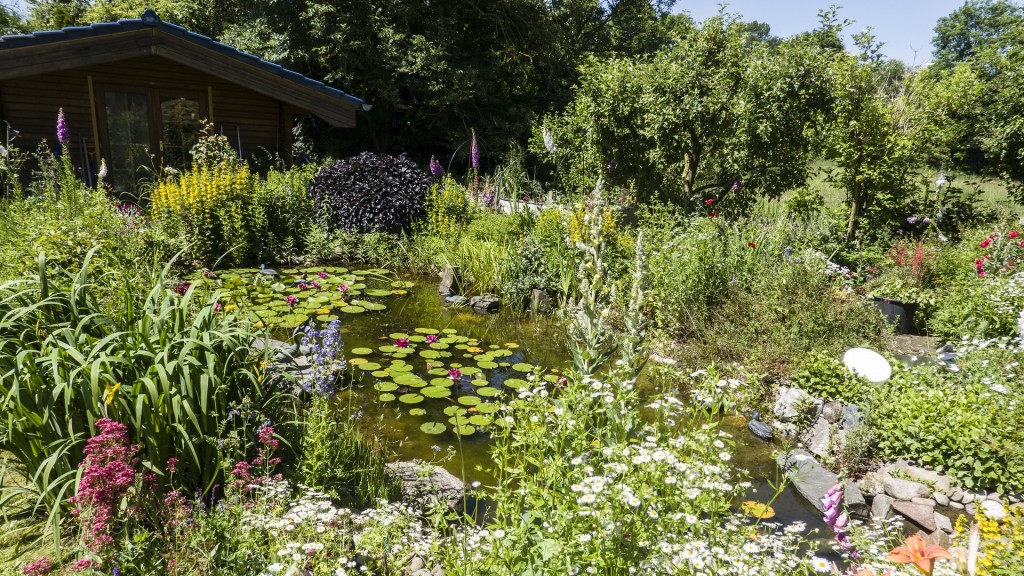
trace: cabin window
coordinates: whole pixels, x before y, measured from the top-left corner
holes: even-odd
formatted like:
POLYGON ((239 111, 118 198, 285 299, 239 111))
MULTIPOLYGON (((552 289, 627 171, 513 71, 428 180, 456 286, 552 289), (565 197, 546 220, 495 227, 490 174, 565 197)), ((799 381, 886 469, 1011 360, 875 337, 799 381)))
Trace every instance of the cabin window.
POLYGON ((145 93, 107 91, 104 98, 109 155, 109 180, 117 192, 135 192, 136 183, 142 175, 138 171, 151 165, 149 154, 151 144, 149 122, 148 98, 145 93))
POLYGON ((200 137, 206 110, 205 102, 199 94, 158 87, 108 86, 99 89, 100 113, 100 137, 102 153, 108 164, 108 181, 118 193, 137 195, 141 181, 154 179, 155 171, 166 169, 185 171, 191 166, 191 149, 200 137))

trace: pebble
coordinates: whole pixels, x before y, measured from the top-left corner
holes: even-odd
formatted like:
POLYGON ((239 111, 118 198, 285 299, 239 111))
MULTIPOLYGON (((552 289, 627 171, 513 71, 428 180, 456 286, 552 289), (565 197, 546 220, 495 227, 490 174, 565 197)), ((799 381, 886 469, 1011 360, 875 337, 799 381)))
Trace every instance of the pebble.
POLYGON ((969 492, 964 492, 961 502, 966 505, 967 504, 969 504, 973 502, 975 498, 974 494, 973 494, 969 492))
POLYGON ((994 500, 984 500, 980 505, 986 517, 994 521, 1001 521, 1005 518, 1007 514, 1006 510, 1001 503, 994 500))
POLYGON ((937 504, 944 507, 949 506, 951 500, 946 495, 939 492, 935 492, 932 496, 937 504))
POLYGON ((962 503, 964 494, 960 488, 953 488, 949 494, 949 499, 953 502, 962 503))
POLYGON ((988 494, 987 499, 992 501, 1001 502, 1002 502, 1003 498, 1001 494, 998 492, 993 492, 988 494))
POLYGON ((972 503, 968 503, 964 505, 965 512, 969 515, 974 516, 976 512, 976 508, 975 504, 972 503))
POLYGON ((965 505, 959 502, 951 502, 949 506, 955 509, 962 510, 965 508, 965 505))

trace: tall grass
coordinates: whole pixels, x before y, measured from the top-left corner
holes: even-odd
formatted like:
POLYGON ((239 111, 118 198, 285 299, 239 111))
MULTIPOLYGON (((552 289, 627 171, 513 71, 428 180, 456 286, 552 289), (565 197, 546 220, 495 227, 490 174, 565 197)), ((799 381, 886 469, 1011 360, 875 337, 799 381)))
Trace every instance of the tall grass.
POLYGON ((220 477, 225 459, 243 457, 254 432, 250 422, 265 415, 269 406, 287 399, 288 395, 263 384, 263 358, 253 347, 254 335, 245 321, 213 310, 217 295, 202 303, 190 289, 180 296, 166 287, 166 271, 154 279, 143 305, 126 298, 118 315, 101 310, 93 289, 106 278, 90 278, 93 251, 89 252, 77 273, 58 268, 54 275, 44 254, 38 257, 38 271, 33 277, 0 284, 0 452, 9 452, 28 486, 5 486, 0 494, 0 507, 28 499, 30 513, 44 511, 55 528, 68 506, 67 499, 75 493, 84 444, 99 418, 111 418, 126 425, 144 466, 160 477, 169 458, 178 458, 178 479, 193 479, 190 488, 208 493, 220 477))

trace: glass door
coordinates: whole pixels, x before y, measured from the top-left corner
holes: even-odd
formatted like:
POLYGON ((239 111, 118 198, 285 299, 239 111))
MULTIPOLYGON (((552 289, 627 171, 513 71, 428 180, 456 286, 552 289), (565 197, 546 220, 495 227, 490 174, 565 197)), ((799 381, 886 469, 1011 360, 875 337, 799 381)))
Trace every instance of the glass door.
POLYGON ((136 193, 138 181, 151 166, 150 155, 151 137, 148 95, 144 92, 105 91, 103 97, 109 153, 108 179, 116 192, 136 193))
POLYGON ((160 95, 160 115, 161 133, 160 144, 162 165, 181 171, 187 170, 191 165, 191 156, 190 151, 199 139, 201 131, 201 103, 200 98, 181 96, 160 95))

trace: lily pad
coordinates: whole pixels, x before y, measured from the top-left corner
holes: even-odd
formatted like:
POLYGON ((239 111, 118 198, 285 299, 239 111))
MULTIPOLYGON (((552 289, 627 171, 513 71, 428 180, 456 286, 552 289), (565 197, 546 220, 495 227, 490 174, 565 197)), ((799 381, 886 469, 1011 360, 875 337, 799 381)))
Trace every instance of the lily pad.
POLYGON ((392 295, 392 290, 376 289, 370 289, 365 291, 365 295, 373 297, 384 297, 392 295))
POLYGON ((388 393, 384 393, 379 395, 378 399, 383 402, 387 402, 394 401, 396 397, 395 396, 394 394, 388 393))
POLYGON ((492 414, 498 411, 500 407, 500 404, 493 402, 483 402, 475 406, 476 412, 483 414, 492 414))
POLYGON ((767 504, 754 501, 744 501, 740 507, 742 511, 751 516, 760 519, 768 519, 775 516, 775 512, 772 507, 767 504))
POLYGON ((362 356, 369 355, 373 353, 373 349, 362 347, 358 348, 351 349, 351 354, 362 356))
POLYGON ((344 307, 340 308, 340 311, 345 313, 352 314, 362 313, 366 311, 366 309, 358 306, 349 305, 344 307))
POLYGON ((370 361, 366 358, 353 358, 348 361, 349 365, 357 366, 370 361))
POLYGON ((377 391, 384 392, 391 392, 397 390, 399 386, 393 382, 381 382, 374 385, 374 387, 377 391))
POLYGON ((491 397, 496 396, 500 394, 499 390, 495 388, 487 386, 488 387, 482 387, 477 389, 477 393, 481 396, 487 397, 491 397))
POLYGON ((510 378, 511 379, 506 379, 503 383, 506 387, 515 389, 519 389, 524 388, 529 386, 529 382, 525 380, 520 379, 510 378))
POLYGON ((489 361, 481 361, 483 362, 478 362, 477 366, 482 369, 488 370, 497 368, 499 364, 489 361))
POLYGON ((410 394, 405 394, 399 397, 399 401, 406 404, 418 404, 424 400, 424 396, 418 394, 412 393, 408 393, 410 394))
POLYGON ((408 412, 410 416, 422 416, 427 414, 426 410, 422 408, 413 408, 408 411, 408 412))
POLYGON ((361 370, 370 372, 379 370, 382 366, 378 363, 372 362, 365 362, 358 365, 361 370))
POLYGON ((389 338, 396 340, 399 339, 408 339, 409 335, 405 333, 397 332, 395 333, 389 334, 389 338))
POLYGON ((402 386, 415 386, 420 383, 425 384, 422 378, 414 374, 408 373, 401 373, 403 374, 395 375, 394 382, 402 386))
POLYGON ((457 403, 467 406, 474 406, 478 405, 481 401, 479 397, 473 396, 462 396, 457 399, 457 403))
POLYGON ((447 428, 443 423, 435 422, 428 422, 423 424, 422 424, 420 428, 423 433, 435 435, 443 433, 447 428))
POLYGON ((420 392, 424 396, 430 398, 443 398, 451 396, 452 392, 449 388, 432 386, 423 388, 420 392))
POLYGON ((493 419, 489 416, 485 415, 474 415, 468 419, 469 424, 476 426, 486 426, 492 423, 493 419))
POLYGON ((425 328, 421 327, 419 328, 415 328, 415 332, 422 334, 430 335, 434 335, 438 334, 438 330, 430 328, 425 328))
POLYGON ((436 359, 441 357, 441 353, 437 351, 433 350, 423 350, 418 353, 420 357, 427 359, 436 359))
POLYGON ((470 436, 476 432, 476 427, 469 425, 464 425, 466 426, 461 426, 454 429, 453 431, 460 436, 470 436))
POLYGON ((443 411, 443 413, 448 416, 453 416, 457 414, 466 414, 467 410, 466 409, 456 405, 446 407, 443 411))

